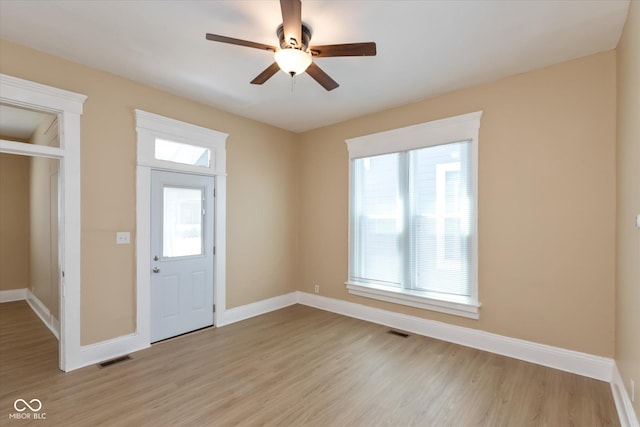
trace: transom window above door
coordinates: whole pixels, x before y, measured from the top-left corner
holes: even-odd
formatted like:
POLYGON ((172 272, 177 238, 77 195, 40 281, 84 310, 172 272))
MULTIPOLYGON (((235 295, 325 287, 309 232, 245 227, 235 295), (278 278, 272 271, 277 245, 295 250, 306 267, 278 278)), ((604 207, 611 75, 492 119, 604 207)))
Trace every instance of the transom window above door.
POLYGON ((171 141, 156 137, 154 145, 154 155, 155 159, 160 160, 169 161, 186 165, 197 166, 208 168, 210 165, 211 151, 207 148, 199 146, 171 141))
POLYGON ((226 174, 226 165, 225 142, 228 135, 225 133, 160 116, 139 110, 135 110, 136 120, 136 130, 138 134, 137 157, 139 165, 161 170, 170 170, 190 173, 219 176, 226 174))

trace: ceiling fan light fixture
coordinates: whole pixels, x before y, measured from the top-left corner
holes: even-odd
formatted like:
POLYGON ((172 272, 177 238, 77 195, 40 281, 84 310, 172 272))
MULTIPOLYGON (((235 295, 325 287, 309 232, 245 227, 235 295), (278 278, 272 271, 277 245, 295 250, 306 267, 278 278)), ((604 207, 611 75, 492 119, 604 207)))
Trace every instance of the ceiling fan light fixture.
POLYGON ((308 68, 312 61, 312 56, 310 52, 307 52, 300 49, 292 48, 284 48, 286 49, 281 49, 275 52, 274 57, 276 62, 282 71, 292 76, 294 76, 303 73, 308 68))
POLYGON ((301 0, 280 0, 280 6, 283 22, 277 27, 276 32, 279 43, 279 47, 215 34, 206 33, 206 40, 248 47, 274 53, 274 61, 250 82, 252 84, 261 85, 275 75, 279 69, 293 77, 306 71, 308 75, 326 90, 330 91, 340 86, 314 62, 313 58, 356 56, 376 56, 376 42, 369 42, 323 45, 310 45, 312 30, 310 26, 301 21, 301 0))

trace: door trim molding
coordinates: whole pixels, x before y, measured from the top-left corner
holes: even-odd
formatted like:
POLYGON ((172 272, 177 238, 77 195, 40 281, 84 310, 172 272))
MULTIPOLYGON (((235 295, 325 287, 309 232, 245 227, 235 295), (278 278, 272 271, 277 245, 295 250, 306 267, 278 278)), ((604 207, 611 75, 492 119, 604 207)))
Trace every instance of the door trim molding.
MULTIPOLYGON (((59 368, 67 372, 82 366, 80 334, 81 328, 80 286, 81 276, 81 200, 80 117, 83 112, 83 106, 87 96, 6 75, 0 73, 0 101, 7 104, 57 114, 59 122, 60 148, 45 154, 49 157, 60 158, 60 198, 61 214, 59 220, 59 265, 65 273, 60 280, 60 319, 59 368)), ((14 152, 21 155, 42 156, 41 150, 30 144, 17 145, 13 144, 4 147, 0 146, 0 152, 14 152)))
POLYGON ((214 315, 214 325, 222 325, 225 310, 226 264, 226 141, 228 134, 139 110, 134 110, 136 122, 137 140, 136 195, 136 329, 134 336, 138 345, 150 345, 150 291, 151 273, 150 264, 151 254, 150 247, 151 237, 150 233, 151 203, 151 169, 213 176, 216 193, 214 204, 214 244, 216 251, 214 258, 214 301, 216 308, 214 315), (157 161, 153 157, 153 147, 157 137, 209 148, 213 154, 210 168, 197 168, 177 163, 157 161))

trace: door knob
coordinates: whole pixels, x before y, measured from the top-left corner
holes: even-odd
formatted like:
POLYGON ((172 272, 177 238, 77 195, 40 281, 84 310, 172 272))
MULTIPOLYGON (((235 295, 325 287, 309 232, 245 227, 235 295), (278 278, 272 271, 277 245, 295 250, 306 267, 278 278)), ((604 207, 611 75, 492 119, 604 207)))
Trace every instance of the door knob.
POLYGON ((157 267, 154 267, 152 271, 154 272, 152 273, 159 273, 160 271, 161 270, 157 267))

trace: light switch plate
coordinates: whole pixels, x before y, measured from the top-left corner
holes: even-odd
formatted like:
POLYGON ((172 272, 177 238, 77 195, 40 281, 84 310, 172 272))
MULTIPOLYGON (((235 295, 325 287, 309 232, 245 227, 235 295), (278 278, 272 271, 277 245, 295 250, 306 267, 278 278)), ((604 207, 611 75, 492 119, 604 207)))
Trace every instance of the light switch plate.
POLYGON ((636 217, 636 227, 639 228, 640 228, 640 215, 639 213, 636 217))
POLYGON ((117 232, 116 235, 116 243, 119 244, 129 244, 130 242, 130 233, 128 232, 117 232))

